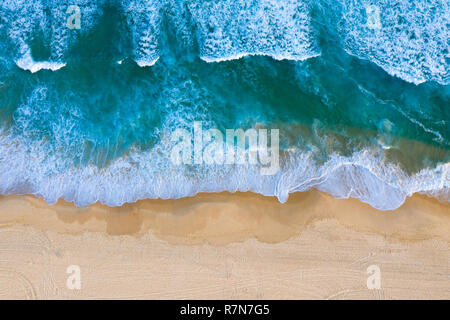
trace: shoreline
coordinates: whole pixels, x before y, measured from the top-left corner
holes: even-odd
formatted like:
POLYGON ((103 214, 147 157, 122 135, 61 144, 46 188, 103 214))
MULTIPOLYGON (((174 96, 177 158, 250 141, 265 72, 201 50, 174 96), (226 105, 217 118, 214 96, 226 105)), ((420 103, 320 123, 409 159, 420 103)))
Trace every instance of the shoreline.
POLYGON ((417 195, 409 198, 401 208, 393 211, 380 211, 353 199, 338 200, 318 191, 292 194, 286 205, 275 199, 249 193, 201 194, 195 197, 175 200, 145 200, 115 208, 97 204, 86 208, 78 208, 62 201, 50 206, 42 200, 29 196, 0 196, 0 298, 75 299, 338 299, 449 299, 450 253, 450 207, 426 196, 417 195), (82 272, 82 290, 66 289, 66 267, 78 264, 82 272), (369 290, 366 285, 367 267, 377 265, 381 270, 381 290, 369 290))
POLYGON ((390 240, 411 241, 432 239, 434 238, 450 242, 450 205, 424 195, 415 195, 406 199, 405 203, 399 208, 394 210, 379 210, 357 199, 336 199, 325 193, 315 190, 291 194, 287 203, 280 203, 276 197, 268 197, 248 192, 201 193, 195 196, 178 199, 148 199, 126 204, 119 207, 110 207, 99 203, 84 207, 77 207, 72 203, 60 199, 55 205, 49 205, 42 199, 29 195, 20 196, 14 195, 0 197, 0 219, 23 223, 45 230, 73 234, 80 234, 86 232, 101 232, 110 235, 129 235, 139 237, 150 232, 169 242, 185 244, 225 244, 255 238, 261 242, 274 243, 281 242, 298 235, 313 222, 330 219, 337 219, 342 225, 360 232, 381 235, 390 240), (226 227, 221 226, 222 231, 217 232, 215 223, 207 223, 215 220, 219 223, 227 223, 226 227))

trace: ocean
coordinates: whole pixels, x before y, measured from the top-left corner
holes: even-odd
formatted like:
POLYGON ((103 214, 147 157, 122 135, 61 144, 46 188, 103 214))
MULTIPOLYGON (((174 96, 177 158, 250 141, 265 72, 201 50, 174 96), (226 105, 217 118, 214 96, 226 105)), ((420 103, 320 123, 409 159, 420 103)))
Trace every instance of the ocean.
MULTIPOLYGON (((450 199, 450 6, 449 0, 63 0, 2 0, 0 4, 0 194, 34 194, 52 204, 62 199, 83 207, 98 202, 111 207, 143 199, 171 199, 192 196, 200 192, 249 191, 287 201, 290 194, 316 188, 337 198, 356 198, 380 210, 391 210, 400 207, 408 197, 416 193, 425 194, 447 203, 450 199), (177 128, 194 133, 194 123, 200 123, 207 129, 265 129, 279 132, 279 170, 269 175, 261 174, 261 164, 241 163, 203 163, 175 164, 171 157, 175 142, 170 136, 177 128)), ((247 144, 244 148, 249 154, 252 150, 247 144)))

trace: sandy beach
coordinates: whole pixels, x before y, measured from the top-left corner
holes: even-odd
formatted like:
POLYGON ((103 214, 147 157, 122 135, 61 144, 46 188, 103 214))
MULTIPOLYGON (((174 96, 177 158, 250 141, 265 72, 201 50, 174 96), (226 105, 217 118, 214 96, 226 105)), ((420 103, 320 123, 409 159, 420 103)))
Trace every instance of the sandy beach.
MULTIPOLYGON (((323 0, 214 0, 82 0, 70 1, 36 0, 0 0, 0 299, 174 299, 246 300, 345 299, 450 299, 450 43, 448 35, 450 0, 335 1, 323 0)), ((193 306, 170 309, 174 316, 213 316, 213 308, 193 306)), ((278 315, 252 306, 228 312, 223 303, 214 315, 278 315)), ((294 303, 289 303, 300 316, 305 312, 294 303)))
POLYGON ((425 196, 410 197, 402 207, 394 211, 379 211, 356 200, 338 200, 317 191, 293 194, 285 205, 275 199, 248 193, 201 194, 195 197, 176 200, 146 200, 116 208, 96 205, 80 209, 62 201, 52 206, 32 196, 14 196, 0 197, 0 299, 110 299, 410 299, 450 299, 450 206, 425 196), (81 289, 67 288, 67 267, 76 265, 80 269, 81 289), (369 289, 367 268, 375 265, 380 269, 381 289, 369 289))

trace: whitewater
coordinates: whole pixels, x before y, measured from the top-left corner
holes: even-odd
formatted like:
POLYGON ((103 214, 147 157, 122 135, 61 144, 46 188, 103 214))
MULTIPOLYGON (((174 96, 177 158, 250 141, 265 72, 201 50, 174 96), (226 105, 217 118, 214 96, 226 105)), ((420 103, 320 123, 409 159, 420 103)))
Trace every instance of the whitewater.
POLYGON ((53 0, 4 0, 0 5, 0 194, 33 194, 53 204, 60 198, 84 206, 99 202, 113 207, 147 198, 171 199, 192 196, 201 192, 253 192, 287 201, 290 194, 315 188, 339 198, 356 198, 380 210, 391 210, 400 207, 408 197, 416 193, 426 194, 445 202, 450 201, 450 86, 450 43, 449 39, 450 3, 444 0, 324 0, 318 1, 278 0, 160 0, 74 0, 69 2, 53 0), (278 128, 281 133, 281 171, 272 176, 261 176, 259 167, 250 165, 206 166, 176 166, 170 160, 171 147, 170 132, 178 128, 191 130, 193 121, 203 121, 213 128, 278 128), (81 14, 81 29, 67 29, 67 5, 79 6, 81 14))

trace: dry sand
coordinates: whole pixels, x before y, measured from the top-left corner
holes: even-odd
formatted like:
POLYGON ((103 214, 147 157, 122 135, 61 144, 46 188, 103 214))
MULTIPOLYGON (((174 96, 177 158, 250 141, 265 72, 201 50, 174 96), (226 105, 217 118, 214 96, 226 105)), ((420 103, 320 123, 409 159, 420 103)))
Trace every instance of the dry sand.
POLYGON ((147 200, 117 208, 95 205, 85 208, 78 208, 63 202, 50 206, 43 201, 29 196, 0 197, 0 298, 61 299, 82 298, 221 299, 405 299, 419 298, 450 299, 450 206, 424 196, 413 196, 398 210, 387 212, 378 211, 356 200, 338 200, 317 191, 293 194, 285 205, 274 199, 248 193, 228 194, 201 194, 195 197, 177 200, 147 200), (81 271, 81 290, 71 290, 66 287, 67 269, 71 265, 78 265, 81 271), (377 265, 381 272, 381 289, 367 289, 367 267, 377 265))

